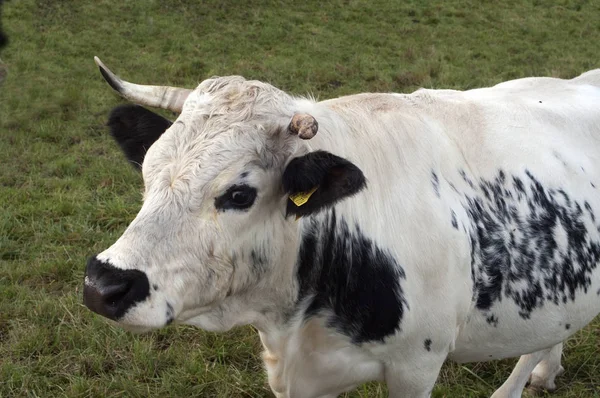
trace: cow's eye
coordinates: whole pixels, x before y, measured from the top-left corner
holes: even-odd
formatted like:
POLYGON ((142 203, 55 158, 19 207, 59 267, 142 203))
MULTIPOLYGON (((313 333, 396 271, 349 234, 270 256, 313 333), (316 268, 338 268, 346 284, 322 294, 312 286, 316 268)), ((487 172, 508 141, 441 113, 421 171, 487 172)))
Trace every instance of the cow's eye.
POLYGON ((231 196, 231 200, 234 205, 241 207, 246 207, 250 205, 253 201, 254 200, 254 196, 252 192, 247 191, 243 190, 240 190, 232 192, 231 196))
POLYGON ((227 190, 224 194, 215 199, 215 207, 220 210, 232 209, 241 210, 247 209, 254 203, 257 193, 256 189, 247 185, 234 185, 227 190))

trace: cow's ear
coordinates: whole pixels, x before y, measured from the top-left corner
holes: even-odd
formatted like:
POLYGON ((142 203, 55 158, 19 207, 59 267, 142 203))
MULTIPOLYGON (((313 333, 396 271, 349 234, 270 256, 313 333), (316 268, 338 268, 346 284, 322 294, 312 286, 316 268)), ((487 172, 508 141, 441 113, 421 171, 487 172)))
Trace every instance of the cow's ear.
POLYGON ((108 124, 112 136, 124 152, 127 158, 136 168, 140 169, 146 153, 152 144, 168 129, 172 122, 138 105, 128 105, 119 106, 113 109, 109 117, 108 124))
POLYGON ((362 172, 357 166, 345 159, 324 151, 317 151, 292 159, 283 173, 283 186, 288 196, 286 215, 306 216, 333 205, 337 202, 357 193, 366 187, 366 180, 362 172))

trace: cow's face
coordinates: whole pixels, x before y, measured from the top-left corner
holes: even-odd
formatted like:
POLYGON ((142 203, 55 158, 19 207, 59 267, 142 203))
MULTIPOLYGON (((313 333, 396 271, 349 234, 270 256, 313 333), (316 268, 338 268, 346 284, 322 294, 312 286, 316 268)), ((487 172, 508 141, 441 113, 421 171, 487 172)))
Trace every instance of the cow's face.
POLYGON ((350 162, 326 152, 310 152, 300 138, 312 138, 317 130, 316 119, 298 110, 302 103, 269 85, 236 77, 208 79, 188 96, 181 114, 173 124, 159 116, 137 106, 121 107, 114 111, 109 122, 113 135, 132 161, 143 162, 144 202, 139 213, 118 241, 88 262, 84 290, 84 301, 89 308, 132 329, 145 330, 163 326, 173 321, 195 324, 210 330, 224 330, 234 325, 253 321, 246 310, 265 311, 258 302, 272 306, 278 303, 269 302, 269 292, 288 290, 284 295, 293 301, 293 277, 298 235, 297 217, 310 214, 359 191, 366 184, 361 171, 350 162), (290 200, 290 195, 314 191, 307 202, 299 207, 290 200), (144 147, 150 147, 144 158, 144 147))

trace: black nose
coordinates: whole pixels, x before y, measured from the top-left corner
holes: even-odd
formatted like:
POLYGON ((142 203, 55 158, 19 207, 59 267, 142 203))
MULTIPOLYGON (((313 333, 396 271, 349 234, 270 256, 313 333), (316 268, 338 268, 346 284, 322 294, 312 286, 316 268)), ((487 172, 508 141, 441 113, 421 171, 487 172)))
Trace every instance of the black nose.
POLYGON ((93 311, 112 320, 118 320, 136 303, 144 300, 148 297, 150 292, 148 278, 144 272, 137 270, 127 270, 119 269, 108 263, 99 260, 95 257, 91 257, 88 261, 86 268, 83 295, 83 301, 86 306, 93 311))

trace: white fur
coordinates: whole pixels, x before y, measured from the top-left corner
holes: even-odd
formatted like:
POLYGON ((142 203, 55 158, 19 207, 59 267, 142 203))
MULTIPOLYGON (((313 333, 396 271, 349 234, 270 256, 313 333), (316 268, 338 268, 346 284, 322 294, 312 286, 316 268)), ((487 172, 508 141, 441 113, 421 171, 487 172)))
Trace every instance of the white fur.
MULTIPOLYGON (((495 328, 489 328, 483 315, 473 308, 469 241, 449 224, 449 209, 455 209, 461 228, 467 217, 446 183, 440 185, 442 201, 435 197, 430 184, 430 169, 443 170, 440 181, 453 180, 460 191, 468 184, 454 176, 460 167, 472 175, 491 178, 498 169, 517 172, 525 164, 545 183, 558 184, 588 200, 595 210, 600 209, 600 195, 595 194, 589 181, 600 181, 600 69, 571 80, 532 78, 510 81, 493 87, 462 92, 451 90, 420 90, 412 94, 360 94, 320 102, 292 97, 267 84, 233 77, 205 80, 190 96, 176 122, 149 150, 143 165, 145 191, 143 208, 119 240, 98 257, 122 269, 140 268, 159 289, 127 313, 121 323, 127 327, 161 327, 167 322, 165 303, 172 304, 177 322, 196 325, 209 330, 226 330, 237 325, 252 324, 258 328, 265 350, 264 357, 270 384, 278 397, 332 397, 368 380, 386 380, 392 397, 428 397, 446 357, 459 361, 480 361, 533 353, 522 358, 514 373, 493 397, 518 397, 534 367, 566 338, 589 322, 600 310, 600 301, 595 293, 600 286, 600 273, 596 270, 590 292, 566 304, 533 312, 527 321, 518 316, 513 302, 504 299, 494 311, 503 321, 495 328), (297 293, 296 258, 303 221, 284 217, 286 198, 281 185, 282 172, 291 158, 319 148, 353 161, 367 176, 368 189, 336 206, 339 214, 361 226, 361 231, 402 261, 407 281, 402 285, 409 309, 402 320, 401 331, 383 344, 367 342, 359 347, 318 320, 286 319, 295 310, 297 293), (248 212, 216 212, 213 200, 239 179, 242 172, 248 172, 248 181, 258 189, 258 198, 248 212), (320 123, 317 136, 305 143, 285 131, 290 119, 296 112, 309 113, 320 123), (263 246, 270 265, 268 271, 258 276, 250 270, 250 251, 263 246), (558 150, 567 163, 582 165, 587 173, 567 172, 552 154, 558 150), (423 350, 424 336, 433 341, 430 353, 423 350), (572 324, 569 330, 555 328, 559 321, 572 324)), ((560 363, 560 347, 546 366, 533 372, 539 385, 552 385, 560 363)), ((566 244, 563 231, 555 230, 562 248, 566 244)))

